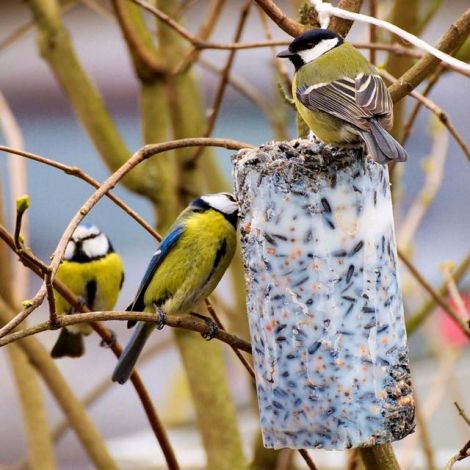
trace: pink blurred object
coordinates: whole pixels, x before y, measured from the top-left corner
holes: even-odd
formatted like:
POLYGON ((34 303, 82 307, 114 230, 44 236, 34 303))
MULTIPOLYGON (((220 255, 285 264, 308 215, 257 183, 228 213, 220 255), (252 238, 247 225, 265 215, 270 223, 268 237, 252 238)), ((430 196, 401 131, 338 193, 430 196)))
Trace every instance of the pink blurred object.
MULTIPOLYGON (((463 346, 469 343, 469 339, 464 334, 453 320, 444 312, 442 308, 438 308, 439 323, 442 334, 447 343, 456 346, 463 346)), ((468 319, 470 317, 470 293, 461 293, 461 296, 464 301, 468 319)), ((451 306, 454 310, 459 310, 453 299, 449 298, 448 301, 451 306)))

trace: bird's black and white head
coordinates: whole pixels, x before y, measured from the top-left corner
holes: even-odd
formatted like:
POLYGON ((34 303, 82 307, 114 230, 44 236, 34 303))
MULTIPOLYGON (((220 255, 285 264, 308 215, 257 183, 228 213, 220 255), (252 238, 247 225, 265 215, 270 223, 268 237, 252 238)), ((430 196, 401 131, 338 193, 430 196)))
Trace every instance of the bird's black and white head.
POLYGON ((198 212, 205 211, 212 209, 220 213, 236 228, 238 217, 238 204, 235 198, 232 194, 225 192, 221 192, 219 193, 207 194, 199 197, 191 202, 190 207, 192 210, 198 212))
POLYGON ((107 236, 94 225, 82 224, 77 227, 67 245, 64 256, 64 260, 74 262, 83 263, 99 259, 114 251, 112 246, 107 236))
POLYGON ((297 37, 292 41, 287 49, 277 54, 277 57, 282 58, 288 58, 293 64, 296 70, 342 44, 344 41, 342 37, 336 33, 327 29, 314 29, 308 31, 297 37))

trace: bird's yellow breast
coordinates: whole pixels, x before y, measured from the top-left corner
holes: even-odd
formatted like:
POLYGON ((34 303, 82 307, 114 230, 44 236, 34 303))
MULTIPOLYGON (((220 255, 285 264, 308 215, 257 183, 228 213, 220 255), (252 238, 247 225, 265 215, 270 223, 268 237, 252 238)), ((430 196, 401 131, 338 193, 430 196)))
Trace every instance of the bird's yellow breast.
MULTIPOLYGON (((86 301, 87 293, 87 284, 90 282, 96 282, 96 292, 94 302, 89 307, 94 310, 112 310, 117 301, 123 277, 124 270, 121 257, 115 253, 111 253, 97 260, 81 263, 66 261, 62 262, 57 272, 56 278, 62 281, 71 290, 78 296, 83 297, 86 301)), ((66 314, 72 312, 72 308, 68 302, 58 293, 54 291, 54 295, 56 306, 56 310, 58 314, 66 314)), ((85 334, 89 332, 89 325, 82 323, 78 328, 82 328, 85 334)))
POLYGON ((209 210, 202 213, 195 213, 184 222, 185 227, 183 233, 157 269, 144 295, 145 310, 154 311, 154 303, 160 304, 163 311, 168 314, 185 313, 196 306, 199 302, 208 296, 217 285, 231 260, 236 246, 236 231, 232 224, 226 220, 224 216, 215 210, 209 210))

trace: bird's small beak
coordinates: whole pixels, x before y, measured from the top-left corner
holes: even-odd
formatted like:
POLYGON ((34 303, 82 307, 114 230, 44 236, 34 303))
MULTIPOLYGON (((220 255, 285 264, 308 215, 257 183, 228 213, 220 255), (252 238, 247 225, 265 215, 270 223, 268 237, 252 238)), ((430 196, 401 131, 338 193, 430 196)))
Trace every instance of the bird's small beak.
POLYGON ((277 57, 280 58, 287 58, 291 57, 296 54, 294 53, 292 53, 289 49, 285 49, 277 54, 277 57))

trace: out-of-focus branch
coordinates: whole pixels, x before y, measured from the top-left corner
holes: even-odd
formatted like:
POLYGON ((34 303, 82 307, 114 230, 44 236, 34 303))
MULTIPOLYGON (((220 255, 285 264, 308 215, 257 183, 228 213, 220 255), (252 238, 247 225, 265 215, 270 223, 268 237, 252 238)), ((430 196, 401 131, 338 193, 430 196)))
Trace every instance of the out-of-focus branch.
POLYGON ((153 45, 151 36, 144 23, 140 11, 137 6, 131 4, 126 0, 112 0, 112 4, 124 38, 128 46, 129 51, 133 61, 136 73, 142 82, 151 81, 167 73, 166 65, 160 60, 156 53, 156 49, 153 45))
POLYGON ((389 444, 377 445, 370 447, 358 448, 360 455, 364 466, 366 470, 401 470, 393 451, 392 445, 388 443, 389 444))
MULTIPOLYGON (((0 90, 0 123, 7 145, 20 149, 24 149, 24 139, 19 125, 5 97, 0 90)), ((7 166, 10 179, 10 188, 11 200, 15 201, 23 195, 27 193, 27 167, 26 162, 16 159, 12 155, 8 155, 7 166)), ((28 271, 21 265, 16 262, 13 266, 13 279, 12 286, 15 303, 26 297, 29 285, 28 271)), ((28 216, 24 217, 22 212, 22 228, 23 234, 27 239, 29 230, 28 216)))
POLYGON ((432 288, 432 287, 416 268, 402 251, 398 248, 397 252, 399 257, 416 280, 428 293, 438 306, 439 305, 449 317, 451 317, 465 335, 470 339, 470 332, 469 325, 463 320, 440 294, 432 288))
MULTIPOLYGON (((201 40, 206 42, 212 33, 214 28, 216 25, 226 1, 227 0, 212 0, 209 6, 209 12, 199 30, 197 36, 201 40)), ((180 65, 175 69, 174 74, 186 73, 190 66, 198 60, 202 49, 192 45, 192 47, 180 65)))
MULTIPOLYGON (((390 88, 391 95, 394 102, 398 101, 415 89, 423 80, 433 73, 433 72, 440 63, 440 60, 433 55, 427 54, 421 59, 403 75, 399 78, 397 83, 393 84, 390 88)), ((446 53, 451 53, 459 48, 465 41, 470 33, 470 9, 467 9, 462 16, 453 23, 436 44, 436 48, 446 53)))
POLYGON ((470 420, 465 413, 462 407, 456 402, 454 402, 454 406, 455 406, 459 414, 468 426, 470 426, 470 420))
MULTIPOLYGON (((417 312, 410 316, 406 323, 408 335, 412 335, 416 331, 432 312, 435 308, 437 302, 433 295, 431 298, 422 305, 417 311, 417 312)), ((459 282, 470 268, 470 254, 468 254, 454 272, 453 276, 456 282, 459 282)), ((448 295, 448 286, 447 282, 443 282, 436 291, 439 296, 444 297, 448 295)))

